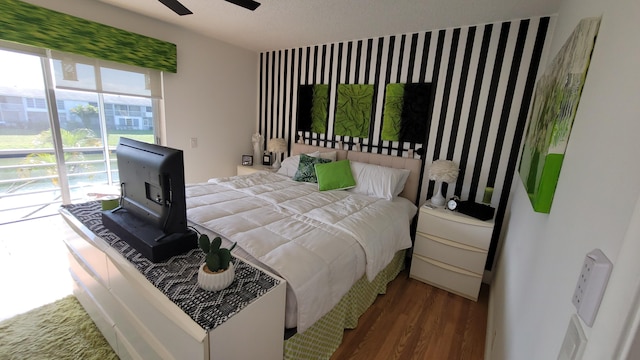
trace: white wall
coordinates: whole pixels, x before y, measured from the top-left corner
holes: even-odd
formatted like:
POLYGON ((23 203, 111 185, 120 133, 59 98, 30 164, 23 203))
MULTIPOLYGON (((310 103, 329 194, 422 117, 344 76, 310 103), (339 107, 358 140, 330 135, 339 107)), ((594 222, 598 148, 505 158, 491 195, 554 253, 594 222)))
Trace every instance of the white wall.
POLYGON ((633 304, 639 287, 640 262, 635 259, 640 245, 638 226, 640 219, 636 206, 640 192, 640 142, 638 138, 640 131, 640 72, 638 68, 640 57, 640 44, 637 37, 640 32, 640 3, 635 0, 562 0, 550 53, 551 60, 581 18, 602 15, 602 22, 550 214, 538 214, 533 211, 521 182, 514 182, 513 197, 507 231, 494 273, 495 277, 491 287, 486 359, 556 359, 570 318, 575 311, 571 299, 585 254, 599 247, 615 265, 598 315, 591 329, 582 324, 588 339, 584 359, 613 359, 621 333, 627 331, 626 316, 636 314, 633 304))
POLYGON ((251 135, 255 132, 257 124, 257 68, 258 54, 220 41, 199 35, 176 26, 138 15, 97 1, 75 0, 27 0, 29 3, 173 43, 177 45, 178 69, 177 74, 165 73, 164 96, 166 123, 166 145, 184 150, 186 181, 190 183, 204 181, 212 177, 235 175, 236 166, 240 161, 242 154, 251 154, 251 135), (191 148, 190 140, 194 136, 198 141, 198 148, 191 148))

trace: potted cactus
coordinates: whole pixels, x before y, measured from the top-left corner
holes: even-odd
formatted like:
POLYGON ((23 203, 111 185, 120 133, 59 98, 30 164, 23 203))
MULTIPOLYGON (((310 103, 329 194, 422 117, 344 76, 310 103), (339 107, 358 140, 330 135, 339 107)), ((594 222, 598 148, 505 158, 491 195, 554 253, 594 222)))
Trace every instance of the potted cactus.
POLYGON ((198 274, 198 285, 202 288, 209 291, 218 291, 224 289, 232 283, 235 275, 234 266, 231 260, 231 250, 235 247, 236 243, 229 249, 221 248, 221 237, 216 237, 211 242, 206 234, 201 234, 198 240, 198 244, 200 248, 206 255, 205 262, 200 266, 198 274))

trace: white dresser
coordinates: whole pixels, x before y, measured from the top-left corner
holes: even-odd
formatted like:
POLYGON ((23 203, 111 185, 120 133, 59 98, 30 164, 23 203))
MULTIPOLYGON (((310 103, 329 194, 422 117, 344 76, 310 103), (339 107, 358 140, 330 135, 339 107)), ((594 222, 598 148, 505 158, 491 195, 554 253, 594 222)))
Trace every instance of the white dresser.
POLYGON ((493 220, 487 221, 482 221, 469 216, 441 208, 429 208, 425 206, 420 208, 416 235, 413 251, 410 273, 411 277, 470 299, 477 301, 494 225, 493 220))
POLYGON ((271 273, 265 273, 280 281, 277 285, 210 331, 205 330, 142 275, 133 264, 101 238, 93 233, 64 208, 60 213, 80 236, 65 240, 69 252, 70 272, 74 282, 74 294, 94 321, 109 343, 121 359, 283 359, 283 347, 285 298, 286 282, 271 273))

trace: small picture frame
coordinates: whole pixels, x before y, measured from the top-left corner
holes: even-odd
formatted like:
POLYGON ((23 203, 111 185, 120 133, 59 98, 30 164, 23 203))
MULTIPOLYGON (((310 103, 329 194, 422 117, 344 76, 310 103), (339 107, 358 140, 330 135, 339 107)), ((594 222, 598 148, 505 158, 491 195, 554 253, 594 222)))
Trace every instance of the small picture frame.
POLYGON ((253 166, 253 156, 251 155, 242 155, 242 163, 240 163, 244 166, 253 166))
POLYGON ((271 155, 269 154, 263 154, 262 164, 267 166, 271 165, 271 155))

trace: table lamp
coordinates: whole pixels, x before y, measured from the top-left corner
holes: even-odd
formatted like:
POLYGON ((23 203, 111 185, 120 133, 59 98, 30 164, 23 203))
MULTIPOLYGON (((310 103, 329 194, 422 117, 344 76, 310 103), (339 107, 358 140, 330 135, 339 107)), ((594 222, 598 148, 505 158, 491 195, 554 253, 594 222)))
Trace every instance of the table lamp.
POLYGON ((429 169, 429 179, 436 182, 435 186, 436 190, 430 200, 433 205, 438 206, 443 206, 445 202, 445 199, 442 194, 442 182, 451 183, 456 181, 459 171, 458 166, 453 161, 447 160, 436 160, 431 165, 429 169))
POLYGON ((273 138, 268 141, 267 146, 267 150, 270 152, 275 153, 275 161, 272 166, 275 169, 279 169, 281 165, 280 154, 285 152, 287 149, 287 144, 284 138, 273 138))

